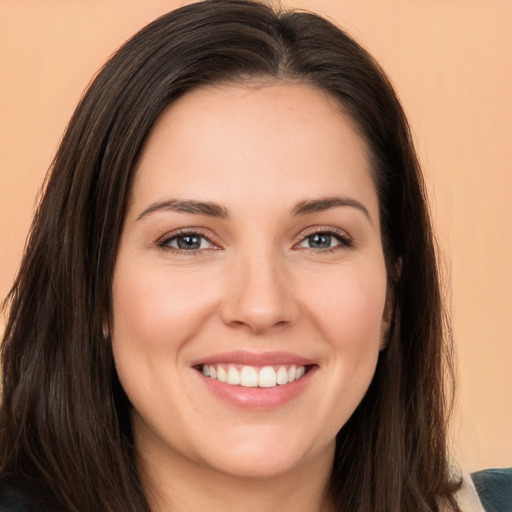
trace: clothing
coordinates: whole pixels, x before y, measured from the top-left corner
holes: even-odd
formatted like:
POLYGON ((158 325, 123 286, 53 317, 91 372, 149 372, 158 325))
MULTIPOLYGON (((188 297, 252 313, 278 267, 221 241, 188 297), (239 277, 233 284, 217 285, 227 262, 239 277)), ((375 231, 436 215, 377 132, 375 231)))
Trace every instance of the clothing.
POLYGON ((0 478, 0 512, 64 512, 61 507, 57 506, 50 498, 47 493, 41 491, 40 486, 9 475, 2 475, 0 478))
MULTIPOLYGON (((463 476, 460 487, 455 495, 456 500, 459 507, 463 512, 486 512, 482 504, 470 475, 468 474, 463 476)), ((444 508, 440 510, 444 512, 444 508)))
POLYGON ((486 512, 512 512, 512 467, 501 469, 490 469, 473 473, 471 477, 483 507, 486 512))
MULTIPOLYGON (((512 512, 512 467, 503 469, 489 469, 473 473, 470 478, 465 478, 458 496, 459 506, 466 512, 512 512)), ((42 498, 36 487, 4 475, 0 480, 0 512, 55 512, 59 509, 42 498)))
POLYGON ((506 468, 504 469, 488 469, 464 476, 461 487, 456 495, 457 503, 463 512, 512 512, 512 468, 506 468))
POLYGON ((19 484, 18 485, 9 479, 2 478, 0 481, 0 512, 31 512, 36 510, 32 499, 30 490, 24 486, 19 484))

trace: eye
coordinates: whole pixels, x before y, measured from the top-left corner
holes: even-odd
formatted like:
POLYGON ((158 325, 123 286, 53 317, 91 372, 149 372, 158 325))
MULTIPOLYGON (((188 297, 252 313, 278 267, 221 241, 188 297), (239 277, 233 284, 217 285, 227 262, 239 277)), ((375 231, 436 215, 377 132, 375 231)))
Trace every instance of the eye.
POLYGON ((316 251, 320 251, 344 247, 350 247, 352 244, 351 240, 345 235, 337 232, 327 231, 317 231, 306 236, 296 247, 311 249, 316 251))
POLYGON ((162 248, 176 249, 176 252, 192 252, 210 249, 215 249, 218 247, 211 242, 208 238, 201 234, 196 232, 180 232, 180 233, 166 238, 157 244, 162 248))

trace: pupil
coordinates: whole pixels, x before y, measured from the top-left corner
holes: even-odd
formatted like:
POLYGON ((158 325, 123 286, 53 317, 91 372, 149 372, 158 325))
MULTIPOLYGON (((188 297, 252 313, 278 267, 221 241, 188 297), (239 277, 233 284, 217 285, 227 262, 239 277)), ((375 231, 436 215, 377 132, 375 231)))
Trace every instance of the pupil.
POLYGON ((177 238, 177 244, 180 249, 191 250, 199 249, 201 241, 199 236, 193 235, 184 235, 177 238))
POLYGON ((327 248, 331 246, 331 236, 325 233, 316 233, 308 238, 310 245, 310 247, 315 248, 327 248))

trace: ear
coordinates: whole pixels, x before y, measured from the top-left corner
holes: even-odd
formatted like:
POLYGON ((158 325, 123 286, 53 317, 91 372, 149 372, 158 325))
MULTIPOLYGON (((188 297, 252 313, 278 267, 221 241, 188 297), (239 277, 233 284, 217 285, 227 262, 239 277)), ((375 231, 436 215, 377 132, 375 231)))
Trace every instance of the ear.
POLYGON ((386 295, 386 300, 383 313, 381 324, 380 339, 379 350, 382 351, 387 347, 389 339, 389 333, 393 316, 394 304, 394 299, 393 294, 389 286, 388 287, 386 295))
MULTIPOLYGON (((395 299, 392 287, 389 283, 388 285, 386 295, 386 299, 381 323, 380 342, 379 348, 381 352, 383 350, 388 346, 389 338, 389 334, 394 315, 395 305, 395 299)), ((399 258, 394 265, 393 272, 391 279, 393 282, 397 282, 400 277, 402 266, 402 258, 399 258)))
POLYGON ((110 328, 108 320, 105 317, 102 323, 102 331, 104 338, 104 339, 108 339, 110 335, 110 328))

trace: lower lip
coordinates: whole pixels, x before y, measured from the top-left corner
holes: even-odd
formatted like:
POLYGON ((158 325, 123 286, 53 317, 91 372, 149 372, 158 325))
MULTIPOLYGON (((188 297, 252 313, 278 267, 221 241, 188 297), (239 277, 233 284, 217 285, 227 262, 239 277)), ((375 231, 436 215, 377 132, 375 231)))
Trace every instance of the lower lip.
POLYGON ((288 384, 267 388, 238 386, 230 385, 208 377, 197 371, 198 376, 202 379, 205 385, 216 395, 226 402, 233 406, 244 409, 259 410, 264 410, 276 408, 284 405, 298 397, 304 391, 311 381, 313 375, 316 371, 317 367, 313 365, 303 377, 288 384))

